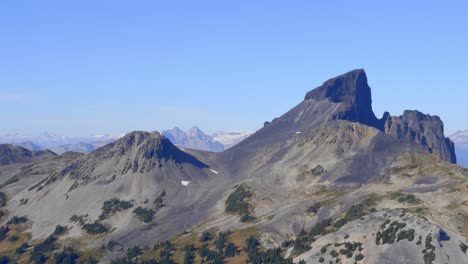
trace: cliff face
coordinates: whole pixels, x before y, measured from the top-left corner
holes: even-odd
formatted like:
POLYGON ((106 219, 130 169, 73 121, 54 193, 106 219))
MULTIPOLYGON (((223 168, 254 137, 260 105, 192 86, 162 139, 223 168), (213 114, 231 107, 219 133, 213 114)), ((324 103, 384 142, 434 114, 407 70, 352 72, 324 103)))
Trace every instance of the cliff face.
POLYGON ((442 159, 456 164, 456 159, 454 143, 449 138, 445 138, 444 133, 444 127, 443 123, 439 117, 424 114, 418 111, 412 111, 406 110, 402 116, 390 116, 387 112, 384 116, 384 132, 401 141, 410 144, 417 145, 425 150, 438 156, 442 159))
POLYGON ((360 123, 374 127, 380 127, 380 122, 376 117, 372 109, 372 104, 371 89, 367 82, 367 77, 363 69, 357 69, 331 79, 327 81, 320 86, 306 94, 305 100, 315 99, 316 101, 329 100, 334 103, 339 103, 343 104, 341 110, 336 112, 332 119, 346 120, 360 123))
POLYGON ((428 152, 437 155, 442 159, 456 164, 456 158, 454 144, 452 141, 444 136, 444 125, 440 118, 436 116, 427 115, 417 111, 405 111, 403 115, 399 116, 391 116, 387 111, 381 119, 377 119, 372 109, 371 89, 368 84, 366 75, 364 70, 357 69, 331 79, 315 89, 306 94, 305 100, 313 99, 317 101, 325 100, 329 100, 330 102, 343 104, 335 113, 332 119, 345 120, 360 123, 377 128, 401 142, 419 147, 428 152))

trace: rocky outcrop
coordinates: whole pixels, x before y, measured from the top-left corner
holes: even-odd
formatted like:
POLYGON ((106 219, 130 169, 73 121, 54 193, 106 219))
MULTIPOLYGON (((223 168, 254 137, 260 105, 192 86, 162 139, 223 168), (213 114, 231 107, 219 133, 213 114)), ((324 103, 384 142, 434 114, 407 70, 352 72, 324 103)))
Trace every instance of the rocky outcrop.
POLYGON ((331 79, 327 81, 320 86, 306 94, 305 100, 315 99, 316 101, 329 100, 334 103, 340 103, 344 106, 332 117, 335 119, 357 122, 375 127, 381 127, 381 122, 376 117, 372 109, 371 89, 367 82, 367 77, 363 69, 357 69, 331 79))
POLYGON ((411 111, 407 110, 400 116, 390 116, 387 112, 384 116, 385 121, 384 126, 384 132, 401 141, 410 144, 419 146, 428 152, 437 155, 442 159, 456 164, 456 159, 454 143, 449 138, 445 138, 444 133, 444 127, 443 123, 439 117, 424 114, 418 111, 411 111))
POLYGON ((387 111, 381 119, 377 119, 372 109, 371 89, 367 82, 367 77, 364 70, 357 69, 331 79, 327 81, 319 87, 307 93, 304 100, 309 100, 313 99, 317 101, 326 100, 343 105, 333 114, 333 119, 344 120, 360 123, 374 127, 391 136, 403 143, 412 145, 434 154, 446 161, 456 163, 456 157, 454 143, 449 139, 444 136, 444 125, 440 118, 436 116, 427 115, 417 111, 405 111, 402 116, 391 116, 387 111))

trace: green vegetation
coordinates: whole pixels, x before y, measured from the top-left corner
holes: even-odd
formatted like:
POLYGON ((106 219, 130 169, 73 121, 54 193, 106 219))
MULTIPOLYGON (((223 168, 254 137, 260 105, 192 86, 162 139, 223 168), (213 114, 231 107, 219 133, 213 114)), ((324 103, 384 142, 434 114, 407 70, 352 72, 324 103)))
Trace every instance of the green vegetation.
POLYGON ((322 206, 320 203, 317 203, 313 204, 314 205, 308 207, 306 211, 308 213, 316 214, 318 211, 322 206))
MULTIPOLYGON (((339 252, 340 254, 345 256, 348 258, 352 258, 355 251, 357 250, 361 251, 363 250, 361 242, 344 242, 346 243, 336 244, 335 243, 335 247, 342 246, 344 246, 344 248, 340 249, 339 252)), ((364 256, 361 255, 363 259, 364 256)))
POLYGON ((0 193, 0 207, 2 207, 6 205, 7 199, 7 195, 5 193, 1 192, 0 193))
POLYGON ((86 223, 86 219, 87 215, 85 215, 81 214, 83 215, 72 215, 70 219, 68 220, 71 222, 75 222, 79 224, 81 226, 85 224, 86 223))
POLYGON ((310 171, 313 176, 321 176, 325 171, 325 169, 320 165, 318 165, 310 171))
POLYGON ((11 218, 7 223, 9 225, 14 225, 24 223, 28 221, 27 217, 23 216, 19 217, 17 216, 15 216, 11 218))
POLYGON ((192 243, 191 245, 186 245, 184 248, 184 255, 183 264, 192 264, 194 263, 195 255, 196 248, 195 247, 192 243))
POLYGON ((57 254, 56 252, 54 259, 55 259, 55 264, 74 264, 76 263, 79 256, 79 255, 73 248, 69 247, 64 247, 62 251, 57 254))
POLYGON ((428 234, 426 237, 425 242, 425 249, 422 250, 424 262, 426 264, 432 264, 434 261, 436 256, 435 252, 435 248, 432 244, 432 234, 428 234))
POLYGON ((20 200, 20 205, 26 205, 28 203, 29 199, 28 198, 24 199, 24 198, 20 200))
POLYGON ((35 246, 34 247, 31 254, 30 258, 30 262, 31 261, 37 264, 41 264, 46 262, 48 258, 47 259, 46 253, 52 251, 56 249, 56 243, 55 245, 56 238, 53 236, 49 236, 49 237, 39 244, 35 246))
POLYGON ((6 256, 2 255, 0 257, 0 264, 6 264, 10 263, 10 259, 6 256))
POLYGON ((151 209, 147 209, 140 206, 141 207, 137 207, 133 212, 137 217, 140 221, 147 223, 151 222, 153 219, 155 212, 155 211, 151 209))
POLYGON ((233 257, 238 254, 239 249, 237 247, 234 243, 230 242, 229 241, 226 245, 225 250, 225 256, 228 257, 233 257))
POLYGON ((20 179, 15 176, 13 176, 13 177, 9 179, 4 183, 0 186, 0 187, 4 187, 8 185, 12 184, 19 181, 19 180, 20 179))
POLYGON ((375 197, 369 197, 358 204, 356 205, 352 205, 351 207, 346 213, 344 217, 335 222, 334 227, 335 230, 339 230, 342 227, 349 222, 362 218, 370 212, 372 212, 376 209, 370 208, 375 205, 375 197))
POLYGON ((375 241, 377 245, 384 244, 393 244, 395 241, 398 242, 401 240, 407 240, 411 242, 415 239, 415 229, 403 230, 406 225, 405 223, 399 223, 398 221, 394 221, 390 224, 390 220, 386 220, 381 226, 380 230, 376 233, 376 237, 375 241), (387 223, 389 225, 387 228, 387 223))
POLYGON ((154 202, 155 206, 155 209, 158 210, 166 205, 164 203, 164 198, 166 194, 167 193, 163 190, 161 194, 156 198, 154 202))
POLYGON ((27 244, 29 243, 23 243, 21 246, 15 249, 15 253, 19 255, 20 255, 24 254, 29 247, 31 247, 27 244))
POLYGON ((102 211, 101 215, 99 216, 99 220, 101 221, 108 218, 113 214, 133 207, 134 206, 132 202, 130 201, 126 201, 120 200, 116 198, 111 199, 104 202, 101 209, 102 211))
POLYGON ((405 204, 419 204, 420 202, 420 200, 410 193, 396 192, 391 195, 391 198, 396 200, 400 203, 405 204))
POLYGON ((268 249, 262 252, 259 248, 259 244, 258 240, 254 237, 249 237, 246 242, 246 246, 244 250, 247 254, 247 263, 260 263, 283 264, 293 264, 292 259, 286 259, 282 256, 282 252, 280 248, 268 249))
POLYGON ((63 234, 67 231, 67 227, 65 226, 57 225, 55 229, 53 234, 58 236, 63 234))
POLYGON ((86 231, 87 233, 92 234, 97 234, 104 233, 109 231, 109 228, 98 221, 93 222, 95 223, 89 223, 91 224, 86 223, 82 225, 82 229, 86 231))
POLYGON ((231 193, 225 202, 226 207, 225 210, 226 213, 233 213, 237 214, 241 216, 240 221, 243 222, 251 222, 255 220, 255 218, 251 212, 251 207, 249 203, 248 204, 248 199, 254 196, 247 186, 243 184, 240 184, 233 193, 231 193))
POLYGON ((206 242, 211 240, 212 238, 213 240, 213 235, 208 231, 204 231, 202 234, 201 238, 200 239, 201 242, 206 242))
POLYGON ((465 244, 461 242, 460 243, 460 248, 462 252, 466 254, 468 250, 468 246, 465 244))
POLYGON ((0 227, 0 242, 6 239, 7 235, 10 230, 11 229, 7 226, 4 226, 0 227))

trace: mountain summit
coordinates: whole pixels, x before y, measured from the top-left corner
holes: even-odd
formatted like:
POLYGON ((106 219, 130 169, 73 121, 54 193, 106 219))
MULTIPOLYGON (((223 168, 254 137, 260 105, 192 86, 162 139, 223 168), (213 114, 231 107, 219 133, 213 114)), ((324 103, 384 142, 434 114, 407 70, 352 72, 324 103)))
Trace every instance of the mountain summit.
POLYGON ((372 109, 371 87, 368 86, 366 72, 362 69, 357 69, 331 79, 327 81, 319 87, 307 93, 304 100, 309 100, 314 99, 315 101, 328 100, 335 103, 344 105, 333 115, 332 119, 346 120, 361 123, 378 129, 405 143, 416 145, 431 153, 438 155, 445 160, 456 164, 456 157, 453 142, 444 136, 444 130, 443 123, 439 117, 424 114, 418 111, 405 111, 402 116, 395 117, 391 116, 387 111, 381 119, 377 119, 372 109))
POLYGON ((367 82, 367 77, 365 71, 362 69, 357 69, 331 79, 327 81, 320 86, 306 94, 305 100, 309 100, 314 99, 315 101, 328 100, 334 103, 339 103, 344 105, 342 111, 337 112, 333 119, 347 120, 349 121, 358 122, 375 127, 380 127, 379 121, 374 114, 372 107, 371 89, 367 82))

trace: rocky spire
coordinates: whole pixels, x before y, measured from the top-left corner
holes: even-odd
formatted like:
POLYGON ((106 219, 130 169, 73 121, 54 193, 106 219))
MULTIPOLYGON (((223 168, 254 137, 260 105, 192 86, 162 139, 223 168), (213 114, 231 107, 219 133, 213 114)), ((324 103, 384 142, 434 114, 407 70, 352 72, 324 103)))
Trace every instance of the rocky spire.
POLYGON ((313 99, 318 101, 327 99, 334 103, 340 103, 344 105, 343 110, 337 113, 337 115, 333 118, 337 119, 358 122, 378 128, 382 131, 382 125, 373 113, 372 106, 371 89, 367 82, 367 77, 365 71, 362 69, 357 69, 331 79, 325 82, 319 87, 307 93, 304 100, 309 100, 313 99))

